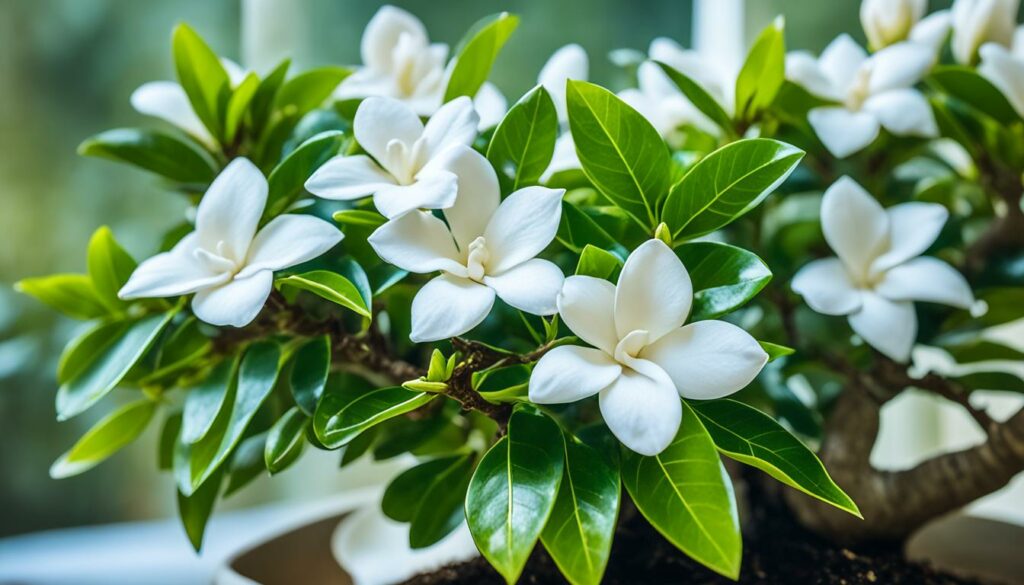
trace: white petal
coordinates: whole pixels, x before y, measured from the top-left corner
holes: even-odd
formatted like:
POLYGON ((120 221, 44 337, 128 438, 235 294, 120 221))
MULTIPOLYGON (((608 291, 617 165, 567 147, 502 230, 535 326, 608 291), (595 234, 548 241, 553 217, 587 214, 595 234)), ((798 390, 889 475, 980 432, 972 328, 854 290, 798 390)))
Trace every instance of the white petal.
POLYGON ((891 301, 873 292, 863 292, 862 297, 862 309, 848 317, 849 322, 854 331, 864 339, 866 343, 897 362, 907 362, 917 334, 917 320, 912 301, 891 301))
POLYGON ((615 285, 605 280, 587 276, 571 276, 566 278, 561 292, 557 298, 558 312, 569 329, 579 338, 612 356, 618 343, 614 320, 615 285))
POLYGON ((842 107, 820 107, 809 110, 808 121, 823 144, 834 157, 844 158, 861 150, 873 142, 878 135, 880 128, 880 124, 874 114, 864 111, 852 112, 842 107))
POLYGON ((538 361, 531 374, 529 382, 529 400, 538 404, 558 404, 575 402, 596 394, 614 382, 622 372, 622 367, 607 354, 597 349, 574 346, 560 346, 549 351, 538 361))
POLYGON ((952 23, 950 10, 940 10, 929 15, 924 18, 913 27, 910 34, 910 40, 916 42, 924 44, 931 48, 934 52, 938 52, 949 35, 952 23))
POLYGON ((566 190, 533 186, 521 189, 508 196, 493 214, 483 234, 490 252, 490 261, 487 265, 488 273, 499 273, 518 265, 536 256, 554 240, 561 217, 561 200, 566 190))
POLYGON ((860 309, 860 292, 850 280, 846 270, 839 258, 828 258, 813 261, 801 268, 793 278, 791 286, 794 292, 801 295, 810 308, 819 313, 829 315, 847 315, 860 309))
POLYGON ((132 93, 130 100, 132 107, 138 112, 164 120, 199 139, 207 145, 214 145, 215 141, 201 120, 195 113, 187 95, 180 84, 170 81, 156 81, 143 84, 132 93))
POLYGON ((851 276, 856 280, 866 277, 872 262, 886 246, 890 229, 889 218, 880 204, 857 183, 848 176, 843 176, 831 185, 826 191, 822 199, 821 214, 822 231, 827 242, 843 262, 851 276))
POLYGON ((124 299, 168 297, 192 293, 203 288, 222 284, 231 278, 230 273, 215 273, 208 270, 206 266, 197 260, 194 255, 197 244, 196 234, 192 233, 183 238, 171 251, 158 254, 142 262, 134 271, 127 282, 118 293, 119 297, 124 299))
POLYGON ((951 9, 953 25, 953 33, 951 47, 954 58, 961 64, 969 65, 973 62, 976 52, 981 45, 989 41, 1009 46, 1013 39, 1014 27, 1017 21, 1017 11, 1020 4, 1019 0, 956 0, 951 9))
POLYGON ((449 207, 455 203, 457 192, 457 177, 452 173, 444 171, 427 174, 421 173, 412 185, 390 185, 382 188, 374 194, 374 204, 378 211, 387 218, 394 218, 414 209, 440 209, 449 207))
POLYGON ((667 374, 663 374, 656 380, 628 369, 624 369, 621 375, 609 386, 599 393, 599 404, 602 415, 611 432, 627 447, 641 455, 652 456, 661 452, 671 443, 679 429, 682 413, 680 398, 667 374))
POLYGON ((359 105, 353 121, 353 131, 359 145, 383 165, 387 165, 387 144, 393 140, 398 140, 410 148, 423 133, 424 127, 417 114, 405 104, 395 99, 384 97, 369 97, 359 105))
POLYGON ((868 99, 863 106, 865 110, 874 113, 881 125, 892 134, 904 136, 917 136, 930 138, 938 136, 938 127, 931 106, 925 97, 915 89, 896 89, 879 94, 868 99))
POLYGON ((486 227, 500 202, 500 194, 497 176, 492 166, 482 155, 469 147, 456 146, 446 152, 437 163, 437 168, 443 168, 455 174, 458 178, 458 194, 453 205, 443 211, 456 241, 462 250, 466 250, 472 241, 483 234, 486 227))
POLYGON ((657 364, 668 374, 681 396, 691 399, 715 399, 729 395, 745 387, 756 377, 768 360, 768 355, 751 335, 735 325, 723 321, 709 320, 696 322, 669 333, 642 351, 641 357, 657 364))
POLYGON ((568 44, 557 49, 547 61, 540 71, 537 82, 544 87, 552 97, 560 122, 564 124, 567 122, 566 92, 567 80, 588 80, 589 62, 586 51, 579 44, 568 44))
MULTIPOLYGON (((731 99, 726 99, 729 88, 725 87, 724 81, 734 81, 737 72, 731 64, 724 63, 723 59, 716 53, 704 54, 697 50, 685 49, 675 40, 665 37, 654 38, 649 47, 649 57, 653 60, 662 61, 697 82, 727 109, 731 109, 731 99)), ((663 76, 663 81, 677 93, 678 90, 667 76, 663 76)), ((655 68, 663 74, 660 68, 655 68)))
POLYGON ((692 282, 686 269, 672 250, 663 241, 652 239, 642 244, 630 254, 621 272, 616 290, 615 303, 615 325, 618 339, 622 339, 632 331, 641 330, 648 331, 651 343, 667 333, 682 326, 690 311, 693 295, 692 282))
POLYGON ((421 288, 414 299, 411 307, 412 319, 412 331, 409 338, 416 343, 442 340, 464 334, 483 321, 489 313, 493 305, 495 294, 492 289, 468 279, 444 274, 433 279, 421 288))
POLYGON ((1024 62, 1015 58, 1007 49, 1000 45, 993 43, 983 45, 980 51, 981 61, 977 71, 999 89, 1019 114, 1024 115, 1024 62))
POLYGON ((832 81, 832 85, 844 95, 848 87, 853 82, 858 70, 867 59, 867 54, 862 47, 858 44, 848 35, 844 33, 835 38, 822 52, 819 61, 821 71, 832 81))
POLYGON ((921 255, 935 242, 948 218, 948 211, 943 205, 923 202, 908 202, 891 207, 886 212, 889 218, 889 229, 890 235, 888 249, 872 263, 872 270, 879 271, 885 270, 921 255))
POLYGON ((388 74, 369 68, 363 68, 356 71, 344 79, 335 90, 332 97, 337 100, 343 100, 364 98, 372 96, 385 97, 396 97, 396 87, 393 78, 388 74))
POLYGON ((258 272, 246 278, 237 278, 221 286, 201 290, 193 297, 192 308, 197 318, 212 325, 242 327, 253 321, 264 305, 272 289, 273 273, 269 270, 258 272))
POLYGON ((522 311, 536 315, 551 315, 558 311, 556 300, 564 281, 564 274, 556 265, 546 260, 534 258, 497 275, 484 277, 484 283, 494 289, 498 296, 506 303, 522 311))
POLYGON ((364 65, 380 71, 392 71, 392 52, 402 35, 408 35, 415 41, 426 45, 428 41, 427 32, 422 22, 409 12, 393 6, 385 5, 379 9, 366 26, 361 41, 361 55, 364 65))
POLYGON ((833 84, 832 80, 822 71, 816 58, 807 51, 795 51, 787 54, 785 60, 785 74, 787 79, 803 87, 814 95, 829 99, 838 100, 840 96, 833 84))
POLYGON ((541 183, 545 183, 550 180, 555 173, 575 169, 580 169, 581 166, 572 136, 570 132, 565 132, 560 135, 556 141, 551 161, 549 165, 540 178, 541 183))
POLYGON ((424 128, 422 136, 427 145, 429 156, 434 156, 452 145, 458 145, 471 146, 476 137, 479 117, 474 108, 472 100, 464 95, 445 104, 432 115, 424 128))
POLYGON ((336 156, 319 167, 305 183, 306 190, 313 194, 327 199, 340 200, 351 200, 370 195, 390 185, 396 184, 394 178, 383 170, 369 157, 365 155, 336 156))
POLYGON ((508 110, 508 101, 498 88, 493 83, 485 82, 473 98, 473 105, 479 118, 477 129, 483 131, 497 126, 504 117, 508 110))
POLYGON ((428 273, 441 270, 465 276, 465 266, 459 262, 459 255, 448 229, 441 220, 426 212, 413 211, 387 222, 375 230, 367 240, 382 260, 405 270, 418 273, 428 273))
POLYGON ((962 274, 946 263, 938 259, 930 257, 919 257, 897 266, 886 272, 883 279, 874 289, 880 295, 894 301, 919 301, 939 303, 965 309, 969 309, 974 304, 974 297, 970 286, 962 274))
POLYGON ((308 215, 285 214, 274 218, 259 231, 253 240, 245 267, 240 271, 237 277, 242 278, 262 270, 276 271, 302 263, 320 256, 338 244, 343 238, 343 234, 333 225, 321 219, 308 215))
POLYGON ((209 251, 239 262, 245 258, 266 204, 269 184, 261 171, 246 158, 235 158, 214 180, 198 205, 195 225, 199 246, 209 251))
POLYGON ((876 94, 890 90, 911 87, 923 78, 934 63, 936 58, 935 52, 928 45, 912 42, 902 42, 885 48, 874 54, 871 58, 871 69, 869 85, 870 94, 876 94))

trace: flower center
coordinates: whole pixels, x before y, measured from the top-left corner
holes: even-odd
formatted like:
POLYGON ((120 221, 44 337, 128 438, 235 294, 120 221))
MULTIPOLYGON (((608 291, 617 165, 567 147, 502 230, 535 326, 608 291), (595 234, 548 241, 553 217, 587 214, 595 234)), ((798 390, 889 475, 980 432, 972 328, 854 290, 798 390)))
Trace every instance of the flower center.
POLYGON ((409 185, 415 182, 417 173, 421 170, 428 158, 428 147, 425 139, 421 136, 413 143, 411 148, 404 142, 398 139, 391 139, 386 146, 386 159, 385 166, 400 185, 409 185))
POLYGON ((392 65, 391 69, 397 97, 404 98, 415 97, 431 91, 444 74, 443 63, 439 63, 431 51, 431 47, 423 43, 408 33, 402 33, 399 38, 392 52, 392 65))
POLYGON ((850 84, 845 102, 846 108, 852 111, 859 111, 868 97, 870 96, 869 89, 872 68, 869 64, 865 64, 858 69, 853 80, 850 84))
POLYGON ((646 346, 649 340, 649 333, 645 330, 634 330, 621 339, 616 346, 614 353, 615 360, 621 364, 631 367, 630 363, 635 359, 646 346))
POLYGON ((237 262, 231 259, 232 255, 225 240, 220 240, 217 244, 214 252, 201 248, 196 248, 193 253, 195 258, 210 272, 215 274, 228 273, 234 276, 241 268, 237 262))
POLYGON ((481 283, 486 271, 486 265, 490 258, 490 254, 487 248, 485 238, 481 236, 471 242, 469 246, 466 267, 467 265, 468 278, 481 283))

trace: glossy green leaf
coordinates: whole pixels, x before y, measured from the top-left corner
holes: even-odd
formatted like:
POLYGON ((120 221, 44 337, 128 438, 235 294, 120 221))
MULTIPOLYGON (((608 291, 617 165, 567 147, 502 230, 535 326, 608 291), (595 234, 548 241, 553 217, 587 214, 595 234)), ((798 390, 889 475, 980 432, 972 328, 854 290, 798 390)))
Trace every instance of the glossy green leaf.
POLYGON ((338 273, 344 277, 355 286, 365 307, 372 307, 373 292, 371 283, 368 276, 360 264, 351 257, 346 257, 341 260, 338 265, 338 273))
POLYGON ((715 242, 690 242, 677 247, 676 253, 690 274, 694 292, 691 320, 713 319, 733 311, 746 303, 765 287, 772 278, 772 273, 759 257, 748 251, 731 245, 715 242))
POLYGON ((738 401, 724 399, 711 401, 689 403, 707 429, 719 451, 731 458, 762 470, 778 480, 809 495, 859 517, 860 513, 856 505, 844 491, 836 485, 817 456, 767 414, 738 401))
POLYGON ((179 516, 188 538, 194 549, 198 552, 201 548, 206 527, 223 482, 223 472, 219 470, 202 486, 189 496, 178 491, 178 504, 179 516))
POLYGON ((297 275, 293 275, 278 279, 275 284, 279 288, 293 287, 313 293, 325 299, 345 307, 367 318, 371 316, 370 312, 365 305, 359 290, 351 281, 339 274, 324 270, 317 270, 297 275))
POLYGON ((396 521, 411 523, 409 541, 413 549, 425 548, 439 541, 457 528, 464 518, 464 500, 473 467, 473 457, 467 453, 434 459, 418 465, 397 476, 385 490, 381 505, 385 514, 396 521))
POLYGON ((79 375, 103 354, 111 344, 123 335, 130 323, 124 321, 115 321, 111 322, 101 322, 86 331, 68 343, 61 355, 57 370, 57 382, 63 384, 79 375))
POLYGON ((979 111, 991 117, 1002 124, 1012 124, 1021 120, 1020 116, 1000 90, 974 68, 954 65, 939 65, 932 70, 927 80, 940 90, 979 111))
POLYGON ((228 400, 231 386, 238 364, 236 357, 223 360, 212 369, 201 382, 188 390, 184 400, 182 425, 180 437, 184 443, 194 443, 206 437, 228 400))
POLYGON ((157 450, 157 466, 159 470, 164 471, 171 470, 173 466, 173 458, 175 446, 177 442, 181 427, 182 417, 182 413, 178 412, 166 417, 160 431, 157 450))
POLYGON ((57 393, 56 404, 58 420, 66 420, 84 411, 97 402, 118 385, 128 372, 142 357, 174 316, 174 310, 163 314, 156 314, 145 317, 131 323, 120 337, 114 341, 86 367, 80 373, 61 385, 57 393))
POLYGON ((674 186, 665 203, 661 219, 672 229, 673 239, 692 239, 722 228, 757 205, 783 182, 796 167, 805 152, 788 144, 770 139, 754 138, 733 142, 711 153, 699 162, 674 186))
POLYGON ((601 87, 587 82, 570 80, 567 87, 567 107, 570 127, 582 168, 589 179, 606 198, 624 210, 645 227, 653 228, 656 223, 655 211, 658 203, 668 193, 671 164, 668 149, 655 128, 639 113, 609 91, 601 87))
POLYGON ((363 384, 341 384, 328 386, 315 411, 313 426, 316 436, 325 447, 337 448, 348 443, 365 430, 387 420, 414 410, 435 398, 435 394, 413 392, 401 387, 367 388, 363 384))
POLYGON ((565 464, 562 479, 553 509, 541 536, 543 544, 562 573, 572 585, 599 585, 609 558, 620 504, 620 483, 619 470, 611 465, 599 452, 564 433, 563 440, 565 464))
POLYGON ((735 499, 730 478, 720 460, 713 441, 693 410, 684 401, 682 420, 679 431, 672 443, 656 457, 642 456, 623 446, 621 450, 621 467, 622 481, 637 507, 652 525, 674 545, 696 561, 725 576, 736 579, 740 571, 742 545, 735 499))
POLYGON ((197 365, 200 359, 209 353, 213 346, 212 340, 204 334, 196 317, 190 315, 168 336, 166 341, 162 343, 157 360, 157 368, 143 380, 155 380, 175 374, 188 367, 197 365))
POLYGON ((1008 372, 989 371, 991 372, 976 372, 960 376, 953 378, 954 381, 964 386, 970 391, 978 390, 1001 391, 1024 393, 1024 380, 1019 375, 1008 372))
POLYGON ((361 433, 348 443, 341 448, 342 454, 339 466, 344 467, 355 461, 368 452, 372 447, 377 437, 377 427, 372 427, 361 433))
POLYGON ((196 114, 213 136, 223 136, 223 121, 220 114, 222 105, 226 105, 231 93, 230 80, 219 58, 193 29, 183 23, 175 28, 172 39, 172 48, 178 80, 188 97, 196 114))
POLYGON ((557 236, 560 242, 574 252, 581 253, 588 244, 605 250, 612 250, 618 253, 628 256, 628 251, 591 217, 573 203, 563 200, 561 218, 557 236))
POLYGON ((118 297, 118 292, 127 282, 137 265, 134 259, 118 244, 109 228, 105 226, 100 228, 93 234, 87 249, 87 263, 88 271, 98 298, 112 311, 120 311, 128 304, 118 297))
POLYGON ((737 119, 749 121, 754 120, 757 114, 771 105, 779 91, 785 78, 785 57, 784 20, 780 17, 761 32, 751 49, 737 77, 735 110, 737 119))
POLYGON ((734 132, 731 117, 725 110, 721 104, 699 84, 686 75, 667 64, 659 61, 654 61, 692 104, 713 122, 728 133, 734 132))
POLYGON ((137 438, 147 427, 156 409, 157 403, 147 399, 125 405, 108 415, 91 428, 70 450, 62 455, 50 468, 50 475, 54 480, 79 474, 90 469, 106 459, 137 438))
POLYGON ((313 173, 325 162, 337 154, 343 141, 344 135, 341 131, 327 131, 314 136, 304 142, 287 156, 268 176, 268 198, 263 217, 265 221, 285 212, 305 191, 304 184, 313 173))
POLYGON ((564 461, 561 433, 556 423, 544 414, 521 408, 513 412, 508 424, 507 435, 494 444, 482 459, 471 479, 465 502, 467 520, 477 548, 510 585, 516 582, 551 513, 562 478, 564 461))
POLYGON ((351 74, 351 70, 342 67, 330 66, 305 71, 284 82, 277 94, 274 104, 275 109, 280 110, 291 116, 299 117, 319 107, 331 96, 335 89, 347 76, 351 74))
POLYGON ((217 173, 214 161, 198 146, 166 132, 151 129, 129 128, 119 128, 105 131, 86 140, 79 145, 78 150, 79 155, 104 158, 126 163, 154 173, 176 182, 194 184, 206 184, 212 181, 217 173))
POLYGON ((259 135, 267 124, 271 115, 271 110, 279 90, 284 82, 291 64, 290 59, 285 58, 275 68, 262 79, 251 101, 249 108, 254 132, 259 135))
POLYGON ((329 335, 323 335, 307 342, 297 349, 293 358, 290 376, 290 382, 293 398, 300 409, 308 416, 312 416, 323 393, 330 373, 331 359, 331 343, 329 335))
POLYGON ((507 191, 514 191, 526 186, 535 185, 551 162, 559 129, 558 115, 550 95, 542 86, 538 85, 524 96, 511 108, 497 127, 488 145, 487 158, 498 171, 499 175, 507 185, 507 191))
POLYGON ((587 244, 584 248, 580 256, 575 273, 577 275, 589 276, 597 278, 611 280, 613 275, 619 271, 623 265, 623 261, 617 256, 605 250, 589 244, 587 244))
POLYGON ((250 105, 260 85, 260 78, 254 73, 249 73, 233 92, 228 102, 224 125, 224 138, 226 144, 231 144, 235 141, 237 133, 243 124, 250 105))
POLYGON ((469 31, 456 53, 452 70, 444 95, 444 102, 463 96, 474 97, 488 77, 494 62, 502 48, 518 25, 518 17, 504 12, 480 20, 469 31))
POLYGON ((273 474, 281 472, 298 459, 302 452, 305 442, 305 433, 310 421, 309 417, 296 406, 288 410, 271 428, 267 435, 265 444, 264 457, 266 468, 273 474))
POLYGON ((34 297, 54 309, 74 319, 87 320, 103 316, 108 312, 96 292, 89 277, 81 274, 56 274, 48 276, 22 279, 15 284, 15 290, 34 297))
POLYGON ((236 448, 230 458, 228 469, 223 472, 228 476, 227 484, 222 497, 226 498, 236 493, 266 472, 266 464, 264 458, 264 453, 267 433, 263 432, 243 439, 236 448))

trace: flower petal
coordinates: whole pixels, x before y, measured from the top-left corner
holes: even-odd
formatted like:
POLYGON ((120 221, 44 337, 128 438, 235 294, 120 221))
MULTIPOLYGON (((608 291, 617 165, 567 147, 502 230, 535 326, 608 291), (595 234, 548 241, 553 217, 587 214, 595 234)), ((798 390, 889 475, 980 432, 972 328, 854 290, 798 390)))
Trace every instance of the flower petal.
POLYGON ((420 289, 413 301, 411 309, 412 317, 412 331, 409 338, 415 343, 436 341, 453 337, 466 333, 484 320, 492 308, 495 296, 494 291, 488 287, 465 278, 443 274, 430 281, 420 289))
POLYGON ((243 278, 256 272, 264 270, 276 271, 302 263, 320 256, 338 244, 343 238, 343 234, 331 223, 310 215, 285 214, 274 218, 259 231, 253 240, 245 267, 238 273, 237 278, 243 278))
POLYGON ((845 94, 850 85, 854 80, 858 71, 867 59, 867 52, 847 34, 843 33, 834 39, 822 52, 819 61, 821 71, 831 80, 833 87, 837 89, 840 94, 845 94))
POLYGON ((889 245, 887 251, 872 262, 872 270, 879 271, 886 270, 924 253, 937 239, 948 218, 948 211, 943 205, 923 202, 909 202, 893 206, 885 211, 889 218, 889 245))
POLYGON ((903 136, 938 137, 938 128, 931 105, 921 93, 914 89, 895 89, 870 97, 863 105, 864 110, 873 113, 884 128, 893 134, 903 136))
POLYGON ((821 207, 821 223, 825 239, 841 260, 854 280, 866 279, 871 263, 887 246, 890 227, 889 217, 880 204, 857 183, 847 176, 842 176, 825 191, 821 207))
POLYGON ((459 261, 459 253, 448 229, 440 219, 427 212, 413 211, 387 222, 375 230, 367 240, 381 259, 402 269, 418 273, 427 273, 442 270, 462 276, 466 274, 465 266, 459 261))
POLYGON ((360 99, 372 96, 395 97, 396 90, 394 80, 389 74, 368 68, 364 68, 354 72, 343 80, 335 90, 332 97, 337 100, 360 99))
POLYGON ((557 298, 558 312, 567 326, 577 337, 610 355, 614 353, 618 340, 614 321, 615 285, 605 280, 587 276, 576 276, 566 278, 561 292, 557 298))
POLYGON ((630 254, 621 272, 616 290, 614 319, 618 339, 622 339, 632 331, 646 330, 652 343, 667 333, 682 326, 689 314, 693 297, 692 282, 686 269, 672 250, 663 241, 652 239, 642 244, 630 254))
POLYGON ((543 66, 538 76, 538 83, 548 91, 554 103, 559 121, 563 124, 567 123, 566 87, 568 79, 577 80, 588 80, 589 62, 586 51, 579 44, 567 44, 556 50, 543 66))
POLYGON ((498 88, 493 83, 485 82, 473 98, 473 105, 479 119, 477 130, 482 131, 495 127, 501 122, 508 110, 508 101, 498 88))
POLYGON ((199 290, 192 300, 192 309, 197 318, 207 323, 217 326, 243 327, 254 320, 264 305, 272 289, 273 274, 270 270, 258 272, 245 278, 236 278, 221 286, 199 290))
POLYGON ((940 49, 949 35, 952 23, 951 15, 949 10, 940 10, 929 15, 924 18, 914 26, 910 33, 909 39, 914 42, 920 43, 928 46, 937 54, 940 49))
POLYGON ((455 174, 458 178, 458 191, 454 204, 444 210, 444 214, 457 243, 462 250, 466 251, 473 240, 483 234, 486 227, 500 202, 500 194, 497 176, 492 166, 481 154, 466 146, 456 146, 446 151, 445 155, 430 164, 430 173, 435 168, 442 168, 455 174))
POLYGON ((874 95, 891 90, 898 89, 910 88, 923 78, 935 62, 936 54, 928 45, 914 42, 901 42, 882 49, 871 57, 871 70, 869 84, 869 92, 874 95))
POLYGON ((423 133, 424 127, 418 116, 406 104, 391 98, 373 96, 362 101, 356 112, 353 123, 353 131, 359 145, 384 166, 388 159, 387 144, 393 140, 398 140, 410 148, 423 133))
POLYGON ((723 321, 708 320, 693 323, 671 332, 642 350, 641 357, 658 365, 668 374, 680 395, 689 399, 714 399, 724 397, 744 388, 756 377, 768 360, 768 355, 751 335, 741 328, 723 321))
POLYGON ((484 277, 484 283, 493 289, 502 300, 516 309, 535 315, 551 315, 557 312, 556 300, 564 281, 564 273, 554 264, 546 260, 533 258, 497 275, 484 277))
POLYGON ((875 115, 865 111, 852 112, 842 107, 834 107, 830 106, 811 109, 808 113, 808 121, 823 144, 834 157, 843 158, 859 151, 873 142, 878 135, 880 128, 880 124, 875 115))
POLYGON ((800 269, 794 277, 791 284, 793 291, 802 296, 810 308, 819 313, 827 315, 847 315, 860 309, 861 303, 859 291, 850 280, 846 268, 838 258, 826 258, 812 261, 800 269))
POLYGON ((1004 46, 994 43, 987 43, 980 48, 981 62, 977 69, 979 73, 986 78, 999 89, 1020 115, 1024 115, 1024 62, 1015 58, 1004 46))
POLYGON ((231 279, 230 273, 215 273, 208 270, 205 265, 197 260, 194 255, 198 241, 195 233, 186 235, 171 251, 158 254, 142 262, 135 270, 117 295, 122 299, 153 298, 174 296, 192 293, 204 288, 219 285, 231 279))
POLYGON ((816 58, 807 51, 794 51, 787 54, 785 60, 785 74, 787 79, 803 87, 812 94, 826 99, 839 100, 840 96, 833 84, 832 80, 822 71, 816 58))
POLYGON ((209 131, 194 111, 187 95, 180 84, 170 81, 155 81, 143 84, 133 92, 130 98, 130 102, 133 108, 140 113, 161 119, 173 125, 197 138, 207 145, 215 145, 216 143, 209 131))
POLYGON ((268 193, 268 183, 261 171, 246 158, 235 158, 214 180, 198 205, 195 226, 199 246, 226 258, 240 262, 245 258, 265 207, 268 193))
POLYGON ((364 65, 379 71, 391 71, 393 66, 392 59, 393 50, 403 34, 425 45, 429 42, 427 32, 423 24, 417 17, 406 11, 390 5, 385 5, 379 9, 366 26, 361 41, 361 57, 364 65))
POLYGON ((602 415, 611 432, 627 447, 641 455, 652 456, 661 452, 671 443, 679 429, 682 413, 680 398, 667 374, 662 372, 658 379, 653 379, 629 369, 624 369, 619 377, 609 386, 599 393, 599 404, 602 415))
POLYGON ((614 382, 621 375, 622 367, 607 354, 598 349, 575 346, 560 346, 549 351, 538 361, 531 374, 529 382, 529 400, 538 404, 558 404, 575 402, 594 395, 614 382))
POLYGON ((442 106, 431 116, 422 133, 422 137, 426 144, 429 157, 433 157, 448 147, 456 145, 470 146, 476 138, 479 121, 479 117, 474 108, 472 100, 464 95, 448 102, 442 106))
POLYGON ((892 301, 921 301, 938 303, 968 309, 974 304, 974 297, 970 286, 962 274, 946 263, 938 259, 930 257, 919 257, 897 266, 888 271, 875 289, 878 294, 892 301))
POLYGON ((536 256, 553 241, 557 232, 561 215, 561 203, 565 190, 534 186, 521 189, 508 196, 495 211, 483 233, 490 253, 490 260, 487 266, 488 273, 495 274, 503 272, 536 256))
POLYGON ((394 178, 383 170, 369 157, 365 155, 337 156, 329 160, 319 167, 305 183, 306 191, 323 198, 337 200, 348 200, 357 199, 374 193, 395 183, 394 178))
POLYGON ((392 185, 386 186, 375 193, 373 201, 378 211, 387 218, 394 218, 415 209, 441 209, 454 205, 457 194, 457 177, 452 173, 443 171, 418 175, 416 181, 409 185, 392 185))
POLYGON ((873 292, 865 291, 862 295, 862 310, 848 316, 848 320, 852 328, 868 344, 895 361, 908 362, 917 333, 917 319, 912 301, 892 301, 873 292))

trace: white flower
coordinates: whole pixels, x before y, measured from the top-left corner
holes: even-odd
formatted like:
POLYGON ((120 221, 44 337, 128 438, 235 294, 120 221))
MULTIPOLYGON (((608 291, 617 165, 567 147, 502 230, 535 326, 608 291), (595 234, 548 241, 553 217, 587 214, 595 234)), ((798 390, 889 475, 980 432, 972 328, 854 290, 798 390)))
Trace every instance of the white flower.
POLYGON ((818 59, 805 52, 793 52, 786 56, 786 74, 789 79, 803 86, 811 93, 826 99, 837 101, 839 105, 813 108, 808 115, 808 121, 826 148, 836 157, 843 158, 859 151, 873 142, 882 127, 896 135, 907 136, 936 137, 938 131, 932 110, 926 98, 913 87, 930 69, 935 59, 934 51, 923 43, 905 42, 889 46, 870 56, 847 35, 843 34, 830 43, 818 59))
POLYGON ((577 44, 568 44, 555 51, 542 68, 538 77, 538 82, 550 95, 555 106, 561 128, 561 133, 556 142, 551 162, 540 178, 541 182, 547 182, 555 173, 567 170, 581 168, 571 133, 567 130, 568 120, 566 98, 567 80, 589 80, 589 61, 585 50, 577 44))
MULTIPOLYGON (((386 4, 378 10, 367 25, 361 40, 361 57, 364 65, 343 81, 335 92, 335 99, 355 99, 376 96, 390 97, 404 102, 419 116, 430 116, 441 107, 451 68, 447 66, 448 46, 442 43, 431 43, 425 27, 421 21, 409 12, 386 4)), ((498 124, 507 109, 507 100, 493 84, 485 83, 474 98, 474 104, 479 114, 480 130, 498 124)))
POLYGON ((980 46, 991 41, 1008 47, 1012 40, 1017 20, 1017 13, 1021 0, 955 0, 951 9, 953 34, 951 47, 954 58, 961 64, 973 64, 980 46))
MULTIPOLYGON (((143 84, 132 93, 130 100, 132 107, 140 113, 161 119, 175 126, 199 140, 208 147, 215 148, 217 142, 195 112, 184 89, 179 83, 171 81, 154 81, 143 84)), ((228 75, 232 89, 240 84, 248 72, 236 63, 222 57, 221 62, 228 75)))
POLYGON ((343 235, 328 222, 307 215, 279 215, 256 232, 267 201, 268 185, 262 173, 247 159, 239 158, 231 162, 213 182, 199 204, 195 224, 195 231, 185 236, 171 251, 159 254, 141 263, 118 294, 123 299, 170 297, 195 293, 191 306, 198 319, 214 325, 241 327, 251 322, 260 311, 272 289, 273 271, 293 266, 320 256, 342 240, 343 235))
POLYGON ((601 413, 612 433, 629 448, 645 456, 660 453, 676 436, 681 420, 680 396, 690 399, 716 399, 733 393, 748 385, 766 363, 769 356, 745 330, 723 321, 699 321, 684 326, 692 305, 693 291, 689 273, 671 249, 659 240, 649 240, 637 248, 627 259, 616 286, 602 279, 583 276, 568 276, 557 301, 560 317, 577 336, 597 349, 563 345, 546 353, 533 370, 529 384, 529 399, 538 404, 568 403, 598 394, 601 413))
POLYGON ((938 204, 918 202, 904 203, 885 209, 859 185, 848 177, 842 177, 827 190, 822 201, 821 216, 822 229, 826 240, 838 257, 812 261, 798 272, 792 282, 792 289, 802 296, 813 310, 826 315, 846 315, 853 330, 875 349, 897 361, 908 361, 917 331, 917 321, 913 301, 933 302, 969 309, 974 301, 972 291, 963 276, 949 265, 935 258, 920 255, 935 241, 948 217, 947 209, 938 204))
POLYGON ((1018 113, 1024 116, 1024 28, 1018 28, 1015 34, 1014 41, 1010 50, 996 43, 989 43, 982 46, 980 50, 981 61, 977 68, 979 73, 985 77, 1000 90, 1018 113))
POLYGON ((443 272, 419 290, 412 304, 412 340, 416 342, 440 340, 463 334, 479 324, 489 314, 496 295, 511 306, 531 314, 550 315, 556 311, 555 300, 564 278, 559 268, 549 261, 535 258, 555 237, 560 219, 562 190, 534 187, 520 189, 501 201, 497 177, 489 162, 474 150, 463 146, 451 150, 446 166, 458 175, 458 196, 454 206, 443 211, 448 224, 428 212, 413 211, 387 222, 370 236, 369 243, 383 260, 408 271, 418 273, 443 272))
POLYGON ((323 198, 339 200, 352 200, 373 194, 375 207, 386 217, 392 218, 413 209, 437 209, 449 207, 455 202, 457 191, 457 176, 437 165, 447 150, 459 145, 470 145, 476 137, 478 119, 470 100, 464 96, 447 103, 431 117, 425 126, 407 105, 391 98, 373 97, 361 102, 354 119, 353 128, 355 139, 376 161, 365 155, 335 157, 324 164, 307 180, 305 186, 308 191, 323 198))
POLYGON ((877 50, 898 42, 906 40, 914 26, 920 21, 927 9, 927 0, 863 0, 860 7, 860 20, 872 49, 877 50))

